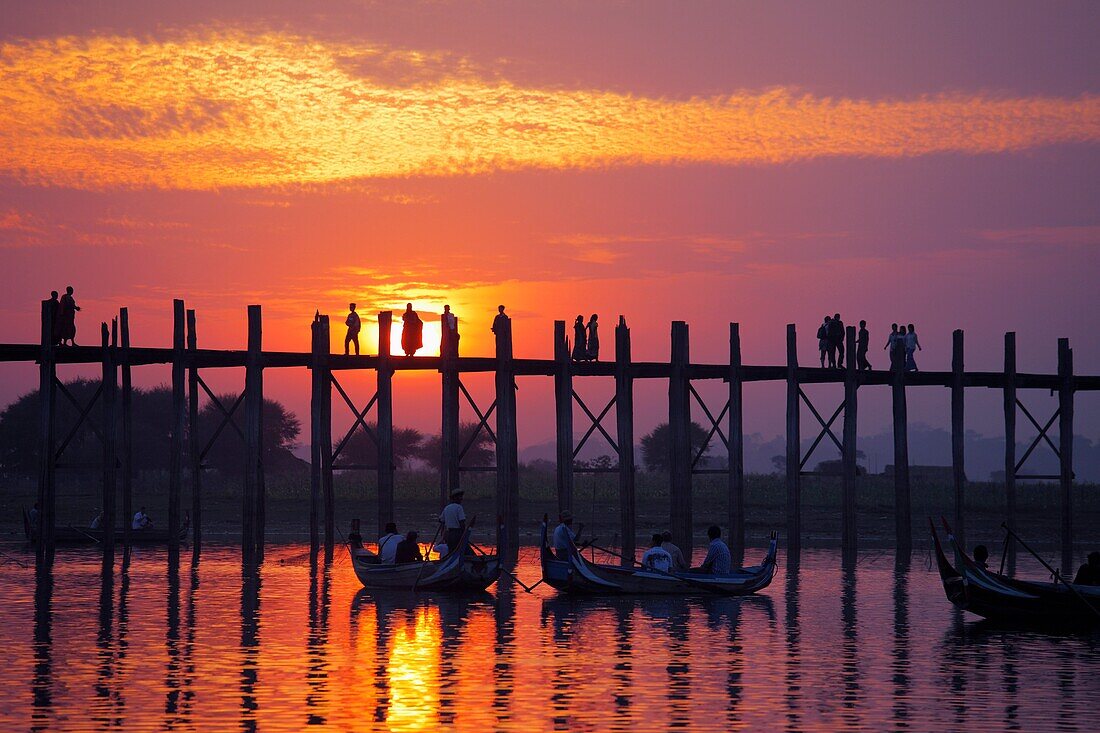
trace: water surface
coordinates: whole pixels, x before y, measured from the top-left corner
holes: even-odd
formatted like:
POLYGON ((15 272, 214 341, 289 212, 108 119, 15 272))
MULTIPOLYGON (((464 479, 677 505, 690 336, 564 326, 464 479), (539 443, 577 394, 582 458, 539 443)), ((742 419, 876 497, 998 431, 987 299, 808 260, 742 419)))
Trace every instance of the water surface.
MULTIPOLYGON (((312 571, 299 546, 272 547, 258 578, 241 574, 238 550, 211 549, 195 572, 186 564, 177 577, 169 577, 163 552, 137 549, 129 568, 104 585, 95 551, 59 551, 53 582, 36 584, 33 568, 0 566, 0 730, 300 730, 308 726, 334 730, 701 730, 903 730, 1098 730, 1099 638, 1095 635, 1057 635, 994 629, 952 610, 924 556, 898 568, 891 553, 867 553, 846 569, 835 551, 807 551, 798 570, 781 567, 772 586, 755 598, 573 600, 540 585, 531 595, 511 584, 469 599, 399 593, 373 595, 361 589, 344 557, 328 570, 312 571)), ((530 583, 539 576, 533 548, 525 548, 518 574, 530 583)))

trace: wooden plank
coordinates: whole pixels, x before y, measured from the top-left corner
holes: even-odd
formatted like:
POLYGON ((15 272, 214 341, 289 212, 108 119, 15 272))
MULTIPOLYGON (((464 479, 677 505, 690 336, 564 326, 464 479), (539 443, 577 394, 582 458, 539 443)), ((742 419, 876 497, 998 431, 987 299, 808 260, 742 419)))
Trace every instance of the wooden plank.
POLYGON ((122 306, 119 313, 119 322, 121 349, 120 353, 121 391, 120 479, 122 495, 122 511, 123 543, 128 552, 131 545, 131 524, 133 513, 133 466, 132 371, 130 361, 130 351, 131 347, 128 317, 128 308, 122 306))
POLYGON ((797 353, 797 338, 795 324, 788 324, 786 332, 787 371, 786 378, 787 385, 786 406, 786 445, 787 533, 788 559, 796 561, 800 554, 801 544, 801 507, 800 474, 801 453, 800 442, 800 416, 799 375, 797 353))
POLYGON ((964 420, 965 404, 964 381, 964 335, 962 330, 954 330, 952 337, 952 366, 951 411, 952 468, 954 492, 954 525, 955 535, 962 546, 966 547, 966 525, 965 496, 966 488, 964 443, 965 437, 965 425, 964 420))
POLYGON ((518 477, 518 439, 517 435, 515 378, 513 368, 512 320, 506 317, 494 322, 497 361, 498 365, 495 382, 496 390, 496 479, 496 497, 498 524, 503 521, 504 537, 498 537, 498 544, 501 548, 502 559, 510 564, 514 564, 518 558, 519 542, 518 524, 519 520, 518 507, 519 494, 518 477))
POLYGON ((48 300, 42 300, 41 305, 39 364, 39 430, 40 460, 38 486, 38 517, 36 555, 36 568, 41 573, 49 574, 52 570, 54 555, 55 498, 55 456, 56 370, 54 359, 53 333, 54 329, 54 305, 48 300))
POLYGON ((440 506, 445 505, 449 500, 450 493, 460 487, 459 457, 460 445, 460 406, 458 360, 459 356, 459 334, 457 328, 458 322, 455 316, 453 332, 441 318, 441 350, 442 354, 441 379, 442 402, 441 407, 440 506))
POLYGON ((101 324, 102 363, 103 445, 102 490, 102 521, 103 535, 102 544, 104 573, 112 572, 114 561, 115 537, 115 500, 117 492, 117 408, 118 376, 114 358, 117 341, 117 324, 113 322, 111 332, 106 323, 101 324))
POLYGON ((1059 338, 1058 343, 1058 371, 1061 381, 1058 395, 1059 403, 1059 443, 1060 471, 1062 572, 1071 578, 1075 570, 1074 563, 1073 512, 1073 438, 1074 398, 1073 353, 1067 338, 1059 338))
POLYGON ((842 483, 842 548, 845 553, 855 553, 857 549, 857 517, 856 494, 858 478, 857 447, 857 400, 858 378, 856 352, 856 330, 854 326, 847 326, 845 335, 847 359, 845 370, 844 393, 844 407, 842 453, 843 478, 842 483))
MULTIPOLYGON (((1016 428, 1017 406, 1017 379, 1016 336, 1015 332, 1006 332, 1004 336, 1004 369, 1003 408, 1005 424, 1005 447, 1004 460, 1005 482, 1006 524, 1016 530, 1016 488, 1017 472, 1016 467, 1017 459, 1016 452, 1017 432, 1016 428)), ((1015 566, 1016 543, 1010 540, 1007 544, 1009 554, 1006 558, 1010 575, 1014 574, 1015 566)))
POLYGON ((627 559, 636 557, 636 505, 634 445, 634 416, 633 381, 630 370, 631 356, 630 332, 624 317, 620 315, 615 333, 616 397, 615 403, 618 452, 618 465, 620 512, 620 528, 622 544, 623 565, 629 564, 627 559))
POLYGON ((246 460, 244 489, 242 501, 242 562, 250 566, 258 563, 262 556, 262 551, 257 551, 258 545, 262 545, 262 527, 258 526, 257 508, 262 496, 262 413, 263 405, 262 356, 262 314, 260 305, 249 305, 247 310, 248 320, 248 358, 246 364, 245 393, 245 416, 246 460))
POLYGON ((668 407, 669 415, 670 520, 673 542, 682 548, 686 559, 690 564, 694 539, 693 535, 690 427, 690 392, 686 366, 689 362, 689 338, 688 325, 680 320, 671 323, 671 347, 668 407))
POLYGON ((179 561, 179 548, 180 506, 184 457, 184 440, 186 432, 187 406, 185 400, 185 305, 182 299, 173 299, 173 355, 171 371, 172 408, 170 447, 169 480, 167 528, 169 533, 168 548, 168 560, 170 568, 177 568, 179 561))
POLYGON ((739 323, 729 323, 729 350, 730 355, 728 375, 729 399, 728 425, 728 527, 732 560, 735 566, 741 565, 744 557, 745 541, 744 503, 745 489, 744 462, 743 404, 742 361, 739 323))
MULTIPOLYGON (((192 495, 191 518, 192 548, 192 564, 197 565, 200 559, 202 543, 202 465, 200 436, 198 427, 199 423, 199 410, 200 392, 198 368, 192 362, 189 367, 187 376, 188 382, 187 390, 188 396, 188 453, 192 495)), ((196 313, 194 309, 186 309, 186 342, 187 352, 192 355, 197 351, 197 332, 196 313)))
POLYGON ((573 390, 571 357, 566 332, 566 321, 556 320, 554 324, 554 340, 555 370, 554 374, 556 433, 556 486, 559 512, 573 511, 574 473, 573 390))
POLYGON ((897 548, 897 555, 908 558, 911 553, 911 496, 907 432, 907 409, 905 387, 908 374, 904 368, 904 359, 900 359, 894 370, 892 389, 894 457, 895 520, 897 548))
POLYGON ((378 336, 379 352, 378 357, 376 414, 377 422, 377 455, 376 464, 378 493, 377 516, 376 514, 378 535, 382 536, 386 523, 394 520, 393 408, 392 380, 394 371, 394 361, 390 355, 391 341, 392 311, 383 311, 378 314, 378 336))

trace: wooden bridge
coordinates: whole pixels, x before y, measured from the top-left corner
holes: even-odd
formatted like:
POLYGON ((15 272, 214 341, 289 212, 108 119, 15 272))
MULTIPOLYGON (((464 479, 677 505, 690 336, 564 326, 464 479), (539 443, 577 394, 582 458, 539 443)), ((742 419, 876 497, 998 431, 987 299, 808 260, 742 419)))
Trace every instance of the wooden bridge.
MULTIPOLYGON (((964 389, 982 388, 1002 390, 1005 422, 1005 515, 1010 526, 1016 517, 1016 479, 1056 480, 1060 483, 1062 568, 1073 567, 1072 459, 1074 392, 1100 389, 1100 376, 1075 376, 1068 339, 1058 339, 1058 374, 1021 373, 1016 370, 1015 333, 1005 333, 1004 371, 965 371, 962 330, 953 332, 952 371, 856 370, 855 327, 846 328, 846 369, 807 367, 798 364, 795 325, 786 326, 787 364, 767 366, 743 364, 738 323, 729 323, 729 363, 705 364, 690 362, 688 324, 678 321, 671 324, 671 356, 668 362, 632 361, 629 329, 621 316, 615 330, 615 359, 607 362, 571 362, 564 321, 555 321, 553 359, 522 359, 513 357, 511 321, 504 317, 496 329, 494 357, 459 356, 458 331, 443 327, 440 356, 394 357, 390 355, 391 311, 378 313, 378 355, 331 355, 329 316, 317 315, 312 324, 312 347, 309 353, 263 351, 261 306, 247 306, 248 334, 246 350, 199 350, 194 311, 175 299, 172 348, 132 347, 126 309, 101 330, 101 346, 53 347, 48 301, 43 301, 40 344, 0 344, 0 361, 37 362, 40 370, 39 568, 53 564, 55 515, 55 470, 65 467, 64 450, 85 421, 103 445, 104 563, 112 562, 117 540, 128 546, 132 496, 132 368, 146 365, 171 364, 172 417, 168 529, 180 527, 181 491, 186 476, 191 482, 192 553, 197 561, 202 545, 202 461, 226 427, 240 434, 247 448, 242 511, 242 559, 249 565, 263 560, 265 491, 261 444, 264 371, 269 369, 306 368, 312 371, 310 534, 312 551, 332 558, 334 543, 333 471, 368 468, 338 460, 356 430, 365 431, 377 447, 377 528, 392 520, 394 508, 393 416, 392 379, 398 371, 425 370, 441 373, 441 503, 459 484, 462 471, 494 471, 500 544, 506 556, 515 559, 518 549, 519 499, 515 377, 533 375, 555 378, 558 509, 572 509, 574 473, 600 471, 618 474, 623 555, 635 555, 635 490, 633 382, 639 379, 668 380, 670 436, 670 519, 675 542, 692 546, 692 475, 717 472, 728 476, 729 535, 735 560, 744 556, 743 384, 767 381, 786 383, 786 536, 788 557, 798 558, 801 542, 801 480, 809 457, 822 440, 831 440, 842 453, 842 546, 847 553, 856 550, 857 408, 860 387, 889 386, 892 392, 896 537, 899 554, 912 548, 906 393, 911 386, 950 388, 955 531, 965 537, 964 389), (88 404, 81 404, 57 377, 58 366, 100 363, 103 380, 88 404), (203 380, 202 369, 244 368, 244 390, 232 404, 223 404, 203 380), (614 468, 586 469, 573 465, 582 445, 598 430, 619 458, 614 468), (607 404, 594 411, 573 388, 573 379, 581 377, 613 377, 615 390, 607 404), (360 407, 342 386, 338 377, 347 370, 372 370, 377 376, 376 393, 360 407), (476 372, 495 374, 495 399, 483 412, 462 382, 461 375, 476 372), (844 397, 834 411, 819 411, 802 389, 802 384, 843 383, 844 397), (495 443, 495 467, 464 468, 460 461, 483 429, 495 443), (221 423, 205 446, 187 424, 196 424, 202 392, 221 414, 221 423), (1046 421, 1037 420, 1019 396, 1023 390, 1049 390, 1058 394, 1058 407, 1046 421), (1054 451, 1061 465, 1058 475, 1027 475, 1023 465, 1042 442, 1054 451), (333 389, 354 416, 352 427, 339 441, 332 441, 333 389), (713 410, 692 384, 701 380, 718 380, 729 386, 725 404, 713 410), (60 398, 74 403, 80 418, 59 441, 54 406, 60 398), (1016 421, 1020 412, 1039 432, 1021 458, 1016 456, 1016 421), (694 449, 689 438, 693 402, 709 422, 706 444, 694 449), (465 399, 478 417, 476 433, 463 444, 459 438, 460 401, 465 399), (715 437, 727 450, 728 468, 701 467, 700 460, 715 437), (815 438, 808 452, 801 449, 803 402, 814 419, 815 438), (114 538, 115 495, 121 485, 124 537, 114 538), (573 403, 581 407, 588 423, 580 441, 575 441, 573 403), (102 402, 103 425, 96 425, 90 416, 97 400, 102 402), (603 423, 613 406, 616 414, 613 434, 603 423), (365 419, 374 410, 374 429, 365 419), (243 428, 235 419, 243 408, 243 428), (833 426, 842 419, 839 438, 833 426), (1057 421, 1057 442, 1050 436, 1057 421)), ((169 545, 169 562, 179 563, 179 538, 169 545)))

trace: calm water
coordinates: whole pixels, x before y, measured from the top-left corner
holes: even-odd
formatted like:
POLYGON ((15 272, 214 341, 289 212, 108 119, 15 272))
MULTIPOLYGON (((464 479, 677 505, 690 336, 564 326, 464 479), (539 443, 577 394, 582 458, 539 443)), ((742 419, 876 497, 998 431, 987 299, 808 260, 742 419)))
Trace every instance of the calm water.
MULTIPOLYGON (((758 597, 740 599, 571 601, 542 586, 529 595, 514 586, 471 600, 394 594, 373 596, 361 590, 345 558, 327 572, 312 575, 299 547, 272 548, 259 580, 243 580, 236 552, 211 550, 196 573, 187 568, 171 583, 161 553, 138 550, 129 569, 104 587, 95 552, 60 552, 53 587, 36 590, 33 569, 0 566, 0 730, 299 730, 311 725, 337 730, 697 730, 755 729, 1096 730, 1100 727, 1100 638, 991 630, 952 611, 922 556, 900 571, 889 554, 869 553, 845 571, 834 551, 807 551, 798 572, 781 569, 772 586, 758 597)), ((530 582, 539 575, 528 547, 518 574, 530 582)))

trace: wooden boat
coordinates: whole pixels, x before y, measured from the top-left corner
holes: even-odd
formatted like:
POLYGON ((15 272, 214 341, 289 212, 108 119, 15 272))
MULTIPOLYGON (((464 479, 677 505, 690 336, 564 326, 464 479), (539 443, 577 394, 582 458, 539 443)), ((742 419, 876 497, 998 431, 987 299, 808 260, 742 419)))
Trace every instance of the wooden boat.
MULTIPOLYGON (((104 529, 85 526, 66 525, 54 527, 54 542, 58 545, 74 545, 103 543, 104 529)), ((130 531, 131 545, 168 545, 170 534, 166 528, 153 527, 130 531)), ((36 540, 33 533, 28 513, 24 509, 23 516, 25 537, 28 543, 35 544, 36 540)), ((122 545, 124 532, 123 527, 116 527, 114 531, 115 543, 122 545)), ((186 540, 189 530, 189 524, 185 524, 180 530, 179 535, 181 541, 186 540)))
POLYGON ((353 569, 363 586, 372 589, 442 591, 466 592, 471 591, 484 591, 497 580, 502 570, 497 555, 474 555, 469 552, 469 528, 458 547, 441 559, 419 562, 395 564, 382 564, 376 554, 361 548, 350 548, 353 569))
POLYGON ((1013 579, 980 566, 960 548, 948 525, 944 522, 946 536, 954 551, 957 565, 953 566, 946 555, 931 519, 930 526, 939 572, 947 599, 957 608, 994 621, 1053 627, 1100 627, 1100 587, 1072 584, 1061 582, 1049 583, 1013 579))
POLYGON ((645 568, 595 563, 585 559, 574 545, 567 560, 557 559, 547 544, 547 526, 545 522, 542 527, 541 563, 544 583, 567 594, 592 595, 673 595, 679 596, 702 595, 741 596, 758 592, 770 584, 776 570, 777 534, 772 532, 768 550, 761 564, 756 566, 739 568, 728 574, 709 574, 678 572, 665 572, 645 568))

